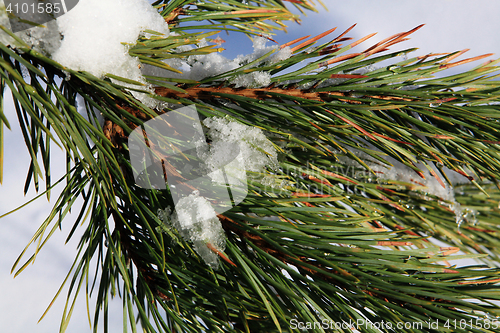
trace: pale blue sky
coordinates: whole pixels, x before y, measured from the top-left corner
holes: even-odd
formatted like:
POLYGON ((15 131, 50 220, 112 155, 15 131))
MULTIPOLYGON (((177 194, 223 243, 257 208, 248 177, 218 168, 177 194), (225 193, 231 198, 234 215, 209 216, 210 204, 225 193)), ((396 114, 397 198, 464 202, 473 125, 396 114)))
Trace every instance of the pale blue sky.
MULTIPOLYGON (((338 0, 322 0, 330 11, 325 11, 322 7, 318 7, 319 13, 307 13, 307 17, 302 17, 302 24, 289 23, 288 33, 277 33, 273 38, 281 44, 302 36, 309 35, 315 36, 337 26, 337 29, 331 36, 338 35, 352 25, 357 24, 347 35, 355 40, 375 32, 378 34, 366 41, 352 51, 360 51, 396 33, 407 31, 421 24, 426 24, 423 28, 409 36, 411 40, 392 46, 391 50, 401 50, 415 47, 419 48, 415 54, 421 55, 431 53, 452 52, 469 48, 469 51, 458 60, 488 53, 497 53, 500 58, 500 39, 498 35, 500 4, 497 0, 481 0, 477 1, 461 0, 422 0, 416 1, 394 0, 352 0, 348 1, 338 0)), ((228 58, 245 52, 252 52, 252 43, 244 43, 244 38, 228 36, 224 54, 228 58), (237 41, 236 46, 228 44, 232 41, 237 41)), ((472 63, 465 67, 470 68, 477 65, 472 63)), ((221 37, 226 39, 225 33, 221 33, 221 37)), ((329 36, 323 40, 328 41, 329 36)))
MULTIPOLYGON (((364 48, 395 33, 408 30, 422 23, 427 25, 411 36, 411 40, 396 46, 392 50, 419 47, 418 54, 436 52, 450 52, 467 48, 472 50, 461 58, 493 52, 500 56, 500 40, 497 36, 500 26, 498 15, 500 11, 500 2, 493 0, 424 0, 414 1, 392 0, 352 0, 348 1, 332 0, 322 0, 331 10, 327 12, 320 8, 320 14, 309 13, 301 25, 291 24, 287 35, 281 33, 274 37, 280 44, 304 35, 316 35, 336 26, 339 33, 356 22, 358 26, 349 33, 350 37, 359 38, 375 31, 379 34, 358 48, 364 48)), ((10 274, 11 266, 49 211, 53 202, 49 203, 43 198, 19 212, 0 220, 0 326, 3 333, 34 332, 40 333, 57 332, 64 305, 65 291, 45 319, 38 325, 38 320, 63 280, 74 258, 77 238, 69 244, 63 245, 72 223, 63 224, 63 232, 58 231, 38 257, 34 265, 29 267, 15 279, 10 274)), ((5 159, 4 184, 0 188, 0 215, 24 202, 23 189, 29 158, 20 133, 16 126, 16 114, 11 110, 7 115, 14 129, 5 133, 5 159)), ((83 297, 78 304, 67 332, 84 333, 90 332, 86 317, 85 303, 83 297)), ((251 53, 251 43, 246 37, 231 39, 221 35, 227 42, 225 55, 229 57, 242 53, 251 53)), ((113 304, 111 314, 111 332, 121 331, 121 300, 113 304)), ((63 161, 59 169, 53 168, 53 179, 62 172, 63 161)), ((59 152, 53 161, 64 157, 59 152)), ((32 191, 27 197, 33 197, 32 191)))

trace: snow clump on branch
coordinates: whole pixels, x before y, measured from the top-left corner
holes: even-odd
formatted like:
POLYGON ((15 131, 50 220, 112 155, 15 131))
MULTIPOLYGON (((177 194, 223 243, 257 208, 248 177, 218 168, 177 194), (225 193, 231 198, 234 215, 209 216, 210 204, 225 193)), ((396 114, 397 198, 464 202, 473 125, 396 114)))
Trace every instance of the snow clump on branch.
MULTIPOLYGON (((208 146, 203 139, 195 143, 197 156, 205 162, 206 171, 213 185, 231 188, 233 205, 236 205, 244 199, 247 193, 247 173, 253 179, 265 178, 264 174, 266 167, 273 169, 278 167, 277 152, 271 141, 264 134, 261 129, 239 123, 225 118, 213 117, 204 119, 203 124, 207 129, 206 137, 212 142, 208 146), (228 160, 229 156, 233 156, 235 143, 238 147, 238 155, 232 160, 228 160)), ((225 235, 215 209, 211 202, 196 190, 178 200, 175 204, 175 212, 171 212, 170 207, 158 211, 158 216, 167 228, 175 228, 184 239, 192 243, 194 249, 206 264, 217 270, 219 263, 218 258, 225 248, 225 235)))
MULTIPOLYGON (((153 92, 141 74, 139 60, 128 54, 128 45, 133 45, 144 31, 151 30, 169 36, 168 25, 160 14, 145 0, 80 0, 78 4, 69 12, 46 24, 47 27, 34 27, 17 33, 25 42, 37 51, 47 55, 67 68, 77 71, 86 71, 100 78, 110 74, 138 82, 144 85, 146 90, 153 92)), ((134 96, 152 108, 155 102, 141 93, 133 92, 134 96)), ((0 41, 14 45, 6 34, 2 34, 0 41)), ((1 22, 5 25, 10 26, 7 16, 2 16, 1 22)), ((118 82, 122 85, 128 86, 122 82, 118 82)))
MULTIPOLYGON (((263 37, 256 37, 253 41, 253 53, 246 55, 239 55, 235 58, 231 60, 218 53, 214 52, 208 54, 188 56, 185 60, 175 59, 168 59, 164 61, 168 65, 181 71, 182 74, 173 72, 148 65, 143 66, 142 70, 144 75, 148 75, 164 77, 185 78, 198 81, 208 77, 216 76, 236 69, 256 61, 249 67, 254 68, 262 64, 269 65, 291 58, 292 52, 288 46, 280 50, 278 45, 270 46, 266 46, 267 38, 263 37), (275 52, 266 57, 263 56, 274 51, 275 52), (257 62, 259 58, 264 58, 257 62)), ((256 71, 247 74, 239 75, 230 82, 238 87, 257 88, 268 86, 271 81, 271 76, 267 71, 256 71)), ((199 48, 208 46, 206 39, 202 39, 198 45, 199 48)), ((179 52, 188 51, 188 47, 184 46, 179 52)))
POLYGON ((181 198, 175 207, 174 213, 170 214, 170 208, 158 212, 159 218, 168 226, 174 227, 185 240, 192 242, 194 249, 206 263, 213 268, 217 269, 219 265, 218 256, 210 247, 222 253, 225 249, 225 234, 221 224, 211 204, 206 198, 199 196, 199 192, 194 192, 188 196, 181 198))
POLYGON ((226 118, 212 117, 204 120, 203 123, 208 128, 207 137, 213 141, 209 150, 202 150, 199 145, 197 149, 197 154, 204 160, 208 167, 212 181, 225 184, 226 180, 221 175, 216 172, 224 165, 221 164, 225 156, 229 155, 228 146, 224 143, 238 143, 239 147, 239 153, 233 162, 226 164, 225 169, 229 175, 234 177, 235 184, 231 183, 231 178, 229 179, 230 184, 237 185, 244 179, 246 183, 246 176, 241 174, 241 171, 250 173, 251 178, 259 178, 267 165, 274 170, 278 165, 277 152, 272 143, 264 134, 260 129, 233 121, 226 118))
POLYGON ((60 46, 51 57, 55 60, 74 70, 86 70, 99 78, 108 73, 134 80, 143 81, 139 68, 139 59, 129 56, 127 51, 128 47, 123 43, 134 44, 142 32, 148 29, 162 33, 168 36, 169 32, 168 27, 163 18, 146 0, 81 0, 75 8, 56 20, 63 38, 60 46))

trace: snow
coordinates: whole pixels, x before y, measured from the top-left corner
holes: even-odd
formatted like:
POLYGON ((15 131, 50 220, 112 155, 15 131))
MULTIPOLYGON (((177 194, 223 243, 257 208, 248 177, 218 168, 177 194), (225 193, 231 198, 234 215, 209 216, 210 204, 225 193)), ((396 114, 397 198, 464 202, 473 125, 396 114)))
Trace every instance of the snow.
POLYGON ((225 244, 226 240, 224 231, 220 222, 210 202, 203 197, 199 196, 199 193, 195 191, 188 196, 180 199, 176 204, 174 213, 171 215, 169 207, 164 210, 159 210, 158 214, 160 219, 168 226, 174 227, 185 240, 192 242, 195 250, 205 262, 214 269, 218 269, 219 263, 217 254, 206 245, 210 244, 218 251, 223 252, 225 249, 225 244))
MULTIPOLYGON (((141 73, 139 59, 128 55, 128 47, 122 43, 134 44, 142 32, 147 29, 159 32, 168 36, 168 26, 156 10, 145 0, 81 0, 74 9, 57 19, 57 23, 63 38, 60 46, 52 55, 53 59, 63 65, 74 70, 84 70, 98 77, 102 77, 108 73, 146 84, 141 73)), ((144 96, 135 96, 144 101, 144 96)))
MULTIPOLYGON (((138 59, 128 54, 128 44, 135 44, 140 35, 146 30, 152 30, 168 36, 169 32, 168 25, 163 18, 151 5, 147 0, 81 0, 74 8, 54 21, 50 21, 43 26, 31 28, 17 33, 25 42, 36 50, 47 55, 67 68, 78 71, 86 71, 100 78, 109 73, 117 76, 136 81, 144 85, 144 90, 153 92, 144 79, 140 70, 140 63, 138 59)), ((157 103, 143 93, 131 92, 134 96, 150 107, 154 107, 157 103)), ((10 27, 4 6, 0 5, 1 24, 10 27)), ((13 44, 10 37, 3 33, 0 36, 0 41, 5 44, 13 44)), ((134 85, 117 82, 123 86, 131 87, 134 85)))
POLYGON ((46 28, 39 27, 35 27, 16 33, 22 39, 35 50, 43 54, 49 55, 56 51, 60 47, 61 43, 61 36, 59 31, 58 26, 56 21, 50 21, 45 24, 46 28))
POLYGON ((450 201, 454 201, 454 196, 453 187, 445 183, 444 189, 441 184, 437 180, 425 167, 420 167, 425 178, 424 179, 417 175, 417 173, 410 168, 399 163, 396 163, 394 167, 388 168, 378 165, 369 165, 376 172, 382 172, 379 177, 380 179, 389 180, 393 180, 405 182, 420 186, 419 182, 425 187, 419 191, 421 191, 431 195, 437 196, 443 200, 450 201))
MULTIPOLYGON (((23 40, 36 49, 50 56, 56 61, 73 70, 84 70, 98 77, 109 73, 141 82, 142 78, 138 67, 139 63, 137 59, 128 55, 128 46, 123 44, 134 44, 144 30, 152 30, 168 36, 169 32, 168 27, 163 18, 146 0, 81 0, 72 10, 53 21, 48 22, 45 26, 35 27, 19 33, 23 40)), ((2 24, 6 24, 8 18, 2 14, 2 24)), ((1 1, 0 12, 5 13, 5 7, 1 1)))
POLYGON ((271 82, 271 76, 268 72, 260 71, 250 73, 246 74, 237 76, 232 82, 235 86, 235 88, 243 87, 252 88, 257 88, 269 86, 271 82))
POLYGON ((226 163, 225 156, 230 156, 232 147, 225 143, 237 143, 239 147, 239 153, 232 163, 225 165, 226 174, 231 176, 229 180, 230 184, 238 184, 247 175, 245 171, 249 171, 251 177, 261 178, 266 167, 276 168, 278 164, 277 157, 277 152, 272 143, 259 128, 248 126, 226 118, 214 117, 207 118, 202 122, 208 129, 207 136, 212 142, 209 150, 198 149, 198 154, 206 163, 213 181, 219 183, 226 183, 217 171, 226 163))
MULTIPOLYGON (((60 35, 55 21, 50 21, 46 23, 44 28, 32 28, 18 32, 15 34, 26 42, 36 50, 43 53, 47 53, 46 50, 50 53, 59 47, 60 35)), ((24 23, 15 23, 13 28, 10 22, 4 0, 0 0, 0 25, 12 31, 17 31, 31 25, 24 23)), ((35 22, 42 22, 47 16, 46 12, 38 13, 39 12, 31 13, 29 11, 21 13, 23 18, 35 22)), ((16 46, 18 43, 11 37, 2 31, 0 29, 0 42, 6 45, 16 46)), ((11 6, 9 10, 14 10, 16 2, 11 1, 11 6)), ((19 1, 19 7, 23 4, 19 1)))
MULTIPOLYGON (((253 53, 248 55, 240 55, 235 58, 235 61, 240 64, 243 65, 250 63, 262 57, 268 53, 274 51, 278 49, 278 45, 270 46, 266 46, 268 39, 264 37, 254 37, 253 44, 253 53)), ((267 58, 263 60, 268 63, 271 59, 267 58)), ((291 51, 290 54, 291 56, 291 51)))
POLYGON ((276 53, 271 55, 269 62, 271 64, 273 64, 287 59, 291 57, 292 55, 292 51, 290 47, 286 47, 281 49, 276 53))
MULTIPOLYGON (((421 178, 410 168, 396 162, 395 166, 391 168, 387 168, 379 165, 370 165, 372 170, 382 172, 377 178, 387 180, 396 180, 414 184, 419 186, 424 185, 418 191, 423 194, 425 199, 429 195, 433 195, 445 201, 440 203, 452 210, 455 215, 455 220, 459 229, 464 221, 473 225, 477 224, 477 210, 470 208, 461 206, 455 197, 454 185, 469 183, 468 179, 461 175, 448 169, 444 170, 453 185, 445 184, 444 188, 437 179, 422 165, 416 165, 421 169, 425 179, 421 178)), ((437 170, 433 168, 434 172, 438 174, 437 170)))
MULTIPOLYGON (((369 165, 376 172, 380 172, 378 179, 389 180, 387 181, 394 180, 414 184, 420 187, 423 185, 418 191, 426 197, 429 195, 433 195, 449 203, 442 202, 446 205, 455 213, 456 223, 460 226, 466 214, 459 203, 456 201, 453 187, 446 183, 444 188, 440 183, 425 167, 419 166, 425 178, 424 179, 419 176, 410 168, 400 163, 396 163, 395 167, 388 168, 378 165, 369 165)), ((439 173, 434 170, 437 175, 439 173)))
MULTIPOLYGON (((204 119, 203 124, 207 129, 206 137, 212 142, 209 146, 203 138, 195 142, 197 155, 205 163, 207 174, 214 185, 222 185, 231 190, 233 204, 236 205, 244 199, 247 193, 247 172, 254 178, 267 179, 264 175, 266 167, 275 168, 277 164, 277 153, 273 145, 260 129, 242 124, 226 118, 213 117, 204 119)), ((225 248, 225 235, 215 209, 221 209, 217 204, 211 202, 201 195, 199 191, 194 191, 189 195, 179 198, 175 204, 175 210, 172 215, 169 207, 158 212, 159 218, 168 226, 175 228, 186 241, 192 242, 195 250, 205 262, 214 269, 218 268, 218 255, 206 245, 210 244, 218 251, 223 252, 225 248)), ((200 189, 204 194, 206 189, 200 189)))
MULTIPOLYGON (((213 52, 208 54, 188 56, 185 60, 175 59, 168 59, 163 62, 183 72, 184 73, 180 74, 150 66, 144 66, 143 71, 144 75, 150 75, 164 77, 177 77, 186 78, 198 81, 208 77, 213 77, 251 63, 271 52, 275 52, 267 57, 252 64, 249 68, 256 67, 262 64, 266 65, 270 65, 289 58, 292 54, 291 50, 288 46, 280 50, 277 45, 271 46, 266 46, 268 39, 263 37, 256 37, 253 42, 253 53, 246 55, 239 55, 234 59, 229 59, 216 52, 213 52)), ((240 75, 233 79, 231 83, 239 87, 245 87, 258 88, 270 85, 271 76, 268 72, 262 71, 256 71, 248 74, 240 75)), ((209 45, 206 39, 202 39, 197 47, 205 47, 209 45)), ((184 51, 185 47, 179 51, 184 51)))
POLYGON ((63 38, 60 46, 53 55, 53 59, 74 70, 85 70, 100 78, 105 74, 109 73, 140 81, 139 60, 128 55, 127 47, 121 43, 134 44, 143 30, 150 29, 168 35, 168 27, 164 20, 151 6, 146 0, 81 0, 74 9, 56 20, 63 38))
MULTIPOLYGON (((459 228, 464 221, 474 224, 477 223, 477 211, 473 209, 461 206, 455 197, 454 185, 463 184, 468 184, 469 180, 465 177, 447 168, 443 168, 452 185, 446 183, 443 177, 439 176, 445 185, 445 187, 421 164, 416 165, 421 171, 425 179, 420 177, 414 170, 388 156, 383 158, 394 166, 386 166, 374 161, 368 154, 355 149, 349 149, 356 155, 362 159, 376 174, 376 182, 385 181, 398 181, 413 184, 417 192, 424 198, 428 198, 429 194, 437 197, 441 200, 441 204, 448 207, 455 215, 456 222, 459 228)), ((338 155, 340 162, 349 166, 360 166, 357 162, 352 159, 345 156, 338 155)), ((431 166, 436 174, 440 175, 435 167, 431 166)), ((370 177, 367 181, 372 181, 370 177)), ((358 178, 357 174, 353 177, 358 178)))
MULTIPOLYGON (((128 54, 128 49, 145 30, 152 30, 169 36, 169 29, 162 16, 145 0, 81 0, 73 9, 42 27, 36 27, 17 33, 30 46, 70 69, 78 71, 86 71, 100 78, 110 74, 138 82, 146 92, 154 92, 146 82, 142 74, 166 77, 178 77, 199 80, 224 73, 252 63, 249 68, 265 65, 270 65, 289 58, 293 53, 288 46, 280 50, 278 45, 267 46, 268 39, 264 37, 256 37, 253 41, 253 53, 246 55, 240 55, 231 60, 216 52, 200 55, 189 56, 184 59, 166 59, 164 63, 181 70, 183 75, 147 65, 141 70, 141 65, 138 59, 128 54), (269 56, 263 57, 270 53, 274 53, 269 56)), ((271 75, 263 70, 237 76, 231 83, 239 87, 249 87, 256 88, 268 86, 271 82, 271 75)), ((154 107, 158 104, 145 94, 133 91, 133 95, 148 106, 154 107)), ((10 26, 4 7, 0 6, 0 20, 3 25, 10 26)), ((5 34, 0 34, 0 41, 6 44, 13 44, 12 39, 5 34)), ((207 40, 202 39, 197 47, 208 46, 207 40)), ((123 86, 137 88, 137 86, 122 82, 116 82, 123 86)), ((180 52, 188 50, 192 46, 183 46, 178 48, 180 52)))

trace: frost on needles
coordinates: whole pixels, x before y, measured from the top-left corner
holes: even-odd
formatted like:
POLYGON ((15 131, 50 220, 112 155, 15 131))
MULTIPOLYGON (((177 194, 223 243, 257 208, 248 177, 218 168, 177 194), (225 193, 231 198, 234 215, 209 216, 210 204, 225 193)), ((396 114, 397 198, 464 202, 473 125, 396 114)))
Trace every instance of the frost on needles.
MULTIPOLYGON (((247 176, 258 181, 264 179, 266 168, 275 169, 278 165, 276 149, 260 129, 242 124, 226 118, 213 117, 204 119, 203 124, 207 129, 206 137, 212 142, 209 146, 202 140, 196 142, 196 152, 199 158, 205 162, 206 171, 212 182, 213 186, 226 186, 231 189, 235 206, 246 196, 247 186, 247 176), (235 144, 239 148, 236 156, 232 161, 228 160, 228 156, 234 156, 234 148, 235 144), (238 202, 235 198, 235 191, 245 192, 243 196, 239 196, 238 202)), ((190 194, 181 198, 176 204, 173 213, 170 207, 158 211, 158 216, 166 228, 175 228, 184 239, 193 244, 193 248, 204 261, 214 269, 218 269, 218 253, 225 250, 225 235, 217 215, 220 209, 218 205, 213 206, 208 199, 200 195, 199 191, 195 190, 190 194)))
MULTIPOLYGON (((36 50, 47 55, 64 66, 73 70, 89 72, 97 77, 104 77, 107 73, 138 82, 145 86, 145 90, 153 91, 141 74, 139 60, 128 54, 129 45, 133 45, 144 31, 151 30, 169 36, 168 25, 160 14, 145 0, 80 0, 77 6, 67 13, 48 23, 44 26, 36 27, 17 33, 22 39, 36 50)), ((144 94, 132 92, 134 96, 150 107, 155 107, 155 102, 144 94)), ((8 27, 10 26, 4 6, 0 6, 1 24, 8 27)), ((16 45, 6 34, 1 34, 1 41, 10 41, 6 44, 16 45)))
POLYGON ((212 249, 222 252, 225 250, 225 235, 220 222, 212 206, 208 200, 200 196, 198 192, 193 192, 192 194, 179 200, 175 207, 175 210, 172 214, 169 206, 164 210, 158 210, 158 216, 166 226, 175 228, 184 239, 192 243, 194 249, 203 260, 207 264, 216 270, 219 267, 218 256, 212 249))
MULTIPOLYGON (((163 17, 145 0, 80 0, 75 8, 53 21, 48 22, 45 26, 36 27, 17 33, 25 42, 36 50, 50 57, 69 69, 88 72, 100 78, 110 74, 134 81, 141 85, 141 89, 153 93, 152 86, 147 83, 143 75, 150 75, 164 77, 179 77, 198 80, 233 70, 262 58, 264 59, 251 65, 255 68, 261 63, 270 64, 289 58, 292 54, 289 46, 279 50, 278 45, 266 46, 267 38, 257 37, 253 41, 254 52, 248 55, 240 55, 233 59, 228 59, 217 53, 189 56, 184 59, 173 58, 164 60, 167 65, 180 70, 182 74, 140 63, 138 59, 129 55, 128 50, 146 30, 155 31, 166 37, 176 35, 170 34, 168 26, 163 17)), ((263 87, 270 84, 271 76, 267 71, 257 71, 237 76, 231 80, 236 87, 263 87)), ((146 94, 135 91, 130 91, 134 96, 152 109, 160 104, 146 94)), ((0 0, 0 24, 9 27, 10 23, 2 0, 0 0)), ((0 32, 0 41, 15 46, 15 41, 8 35, 0 32)), ((209 45, 203 38, 197 46, 199 48, 209 45)), ((124 86, 137 89, 134 85, 122 82, 116 82, 124 86)), ((181 52, 195 47, 183 46, 176 51, 181 52)))
MULTIPOLYGON (((182 73, 176 73, 150 65, 146 65, 142 67, 143 74, 152 76, 165 77, 185 78, 195 80, 201 80, 205 78, 219 75, 234 70, 243 66, 251 64, 250 68, 257 68, 257 66, 262 64, 269 65, 289 58, 292 54, 290 47, 280 48, 276 45, 266 46, 268 39, 264 37, 255 37, 253 41, 253 53, 246 55, 239 55, 233 59, 229 59, 216 52, 206 54, 189 56, 184 59, 175 58, 163 60, 166 64, 181 71, 182 73)), ((271 76, 269 72, 256 70, 247 74, 238 75, 229 81, 237 87, 256 88, 268 86, 271 82, 271 76)), ((179 53, 194 49, 192 46, 183 46, 176 49, 179 53)), ((208 46, 206 39, 201 39, 200 43, 196 46, 200 48, 208 46)))

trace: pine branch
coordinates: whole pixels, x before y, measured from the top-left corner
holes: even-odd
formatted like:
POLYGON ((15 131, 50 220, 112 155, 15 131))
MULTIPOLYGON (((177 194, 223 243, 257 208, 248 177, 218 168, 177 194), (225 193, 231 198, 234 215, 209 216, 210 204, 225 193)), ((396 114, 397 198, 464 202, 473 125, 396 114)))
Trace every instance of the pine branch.
MULTIPOLYGON (((394 90, 385 95, 366 95, 360 96, 354 92, 344 92, 341 84, 338 91, 329 90, 324 92, 310 91, 295 88, 289 89, 278 87, 236 89, 218 85, 214 87, 186 86, 179 86, 180 91, 160 87, 156 89, 156 93, 161 96, 173 99, 191 99, 198 102, 203 101, 218 104, 216 100, 222 98, 232 100, 238 97, 244 97, 235 104, 240 105, 244 102, 255 107, 258 100, 275 101, 282 104, 283 99, 297 100, 298 98, 331 104, 332 100, 341 102, 344 107, 348 105, 365 105, 368 101, 372 103, 379 100, 381 104, 387 101, 404 104, 396 106, 398 110, 408 103, 435 103, 439 104, 458 103, 458 97, 446 97, 416 94, 411 91, 393 95, 394 90)), ((352 292, 353 288, 352 281, 360 281, 358 269, 337 267, 330 261, 325 262, 325 268, 319 262, 325 259, 300 252, 292 255, 280 245, 270 245, 275 243, 248 225, 257 221, 250 222, 248 217, 243 220, 238 216, 241 223, 236 222, 227 216, 219 216, 227 232, 234 233, 239 242, 243 242, 257 251, 260 250, 287 265, 292 265, 305 274, 309 274, 315 278, 343 287, 345 292, 352 292)), ((401 225, 394 225, 383 219, 383 225, 375 220, 370 228, 378 233, 385 231, 384 225, 399 231, 411 237, 398 240, 378 240, 373 243, 379 246, 401 247, 416 244, 422 245, 428 240, 401 225)), ((403 311, 407 306, 409 299, 393 293, 388 293, 383 286, 364 289, 359 289, 359 292, 381 300, 386 303, 398 307, 398 311, 403 311)), ((393 133, 382 134, 374 132, 368 132, 363 125, 331 111, 327 110, 332 115, 358 130, 372 140, 377 141, 376 137, 392 141, 404 147, 416 144, 409 142, 408 138, 395 139, 393 133)), ((310 170, 302 173, 303 179, 316 183, 333 186, 324 176, 349 183, 360 184, 360 182, 334 173, 325 168, 319 170, 321 174, 310 174, 310 170)), ((386 193, 386 195, 379 194, 374 196, 381 199, 378 203, 403 212, 409 211, 398 203, 394 196, 402 193, 385 186, 376 185, 377 190, 386 193)), ((420 272, 425 274, 425 270, 430 270, 431 277, 441 271, 440 279, 447 275, 452 279, 456 276, 464 276, 465 270, 426 266, 420 268, 420 272)), ((450 308, 458 306, 455 300, 424 295, 413 296, 413 303, 417 300, 450 308)), ((308 193, 306 202, 301 192, 296 192, 291 198, 297 198, 305 207, 318 208, 317 204, 309 203, 313 196, 308 193)), ((370 80, 370 75, 331 74, 330 78, 370 80)), ((483 284, 487 285, 497 282, 496 278, 485 278, 473 281, 477 287, 483 284)), ((321 131, 327 129, 316 119, 311 119, 311 125, 321 131)), ((447 256, 457 251, 455 247, 438 249, 447 256)), ((455 137, 440 134, 433 136, 437 139, 448 140, 455 137)), ((471 281, 465 280, 459 280, 456 285, 470 285, 471 281)), ((454 55, 447 54, 441 60, 445 62, 453 59, 454 55)), ((237 258, 229 256, 228 263, 235 263, 239 267, 237 258)), ((448 66, 433 62, 434 68, 445 68, 448 66)), ((327 202, 334 194, 320 197, 327 202)), ((316 145, 314 148, 325 153, 321 145, 316 145)), ((308 106, 300 102, 300 108, 304 109, 308 106)), ((479 231, 473 227, 467 229, 471 231, 479 231)), ((368 198, 373 205, 377 201, 368 198)), ((304 147, 312 148, 312 146, 303 144, 304 147)), ((328 208, 320 208, 323 213, 328 208)), ((392 110, 384 106, 383 110, 392 110)), ((420 58, 417 60, 425 60, 428 58, 420 58)), ((119 130, 115 135, 121 135, 119 130)), ((435 154, 436 159, 442 160, 435 154)), ((437 285, 435 279, 432 284, 437 285)), ((285 223, 290 223, 287 218, 285 223)), ((424 246, 429 249, 429 244, 424 246)), ((446 260, 442 258, 434 260, 446 260)), ((473 274, 471 270, 467 274, 473 274)), ((496 272, 491 273, 495 276, 496 272)))
MULTIPOLYGON (((96 258, 98 270, 91 288, 97 299, 93 325, 106 318, 109 297, 116 294, 117 285, 124 302, 125 321, 135 330, 137 317, 145 331, 185 332, 217 331, 258 332, 294 331, 291 320, 306 322, 347 322, 357 319, 395 323, 455 320, 482 320, 499 314, 498 299, 500 233, 498 144, 500 85, 494 80, 498 62, 488 62, 470 71, 446 77, 433 78, 434 73, 488 56, 475 57, 452 63, 462 52, 419 56, 400 61, 396 58, 413 50, 381 54, 420 28, 394 35, 360 52, 345 54, 374 35, 343 45, 352 27, 320 46, 313 46, 336 30, 286 43, 293 55, 273 63, 266 54, 236 69, 197 81, 184 78, 147 77, 156 89, 150 96, 171 104, 195 105, 202 117, 223 117, 264 130, 279 152, 279 168, 262 172, 267 182, 251 178, 248 183, 249 194, 241 204, 218 216, 227 235, 227 248, 223 253, 209 243, 208 248, 222 258, 219 271, 208 266, 178 231, 161 221, 158 213, 174 203, 168 191, 142 189, 135 183, 126 140, 133 129, 170 110, 167 105, 152 111, 131 94, 145 87, 111 74, 106 79, 64 67, 19 41, 14 49, 0 44, 2 82, 12 90, 24 139, 32 158, 25 189, 33 182, 37 190, 45 175, 47 194, 55 184, 50 183, 49 143, 56 140, 67 151, 69 164, 65 186, 52 211, 32 239, 35 255, 22 264, 16 260, 17 274, 29 264, 60 225, 78 197, 85 201, 68 237, 85 221, 85 230, 73 268, 66 308, 85 283, 92 258, 96 258), (461 212, 439 192, 429 190, 430 177, 439 186, 449 186, 452 171, 466 177, 466 184, 459 185, 454 204, 461 204, 461 212), (252 72, 268 72, 272 83, 261 87, 234 88, 232 79, 252 72), (396 161, 408 167, 412 178, 392 179, 382 178, 396 161), (476 259, 484 266, 458 267, 449 262, 460 258, 476 259), (84 98, 88 118, 81 116, 74 107, 77 93, 84 98), (390 59, 394 65, 364 70, 390 59), (98 112, 105 118, 104 126, 96 125, 98 112), (21 76, 22 68, 28 69, 29 77, 21 76), (300 68, 285 72, 302 61, 300 68), (446 242, 449 246, 435 245, 436 241, 446 242)), ((211 46, 178 52, 179 47, 197 44, 213 34, 184 33, 199 26, 181 26, 184 22, 215 19, 220 24, 201 26, 205 29, 225 28, 260 34, 276 27, 263 21, 294 18, 281 1, 253 1, 248 5, 235 1, 195 1, 173 0, 154 3, 179 36, 143 36, 128 51, 143 63, 180 74, 163 60, 204 55, 218 50, 211 46)), ((148 140, 149 147, 163 166, 163 176, 173 175, 181 186, 185 178, 176 171, 161 148, 148 140)), ((311 10, 308 1, 296 0, 287 3, 311 10)), ((484 326, 457 331, 486 332, 484 326)), ((71 311, 63 316, 62 328, 67 324, 71 311)), ((0 120, 8 124, 1 111, 0 120)))

